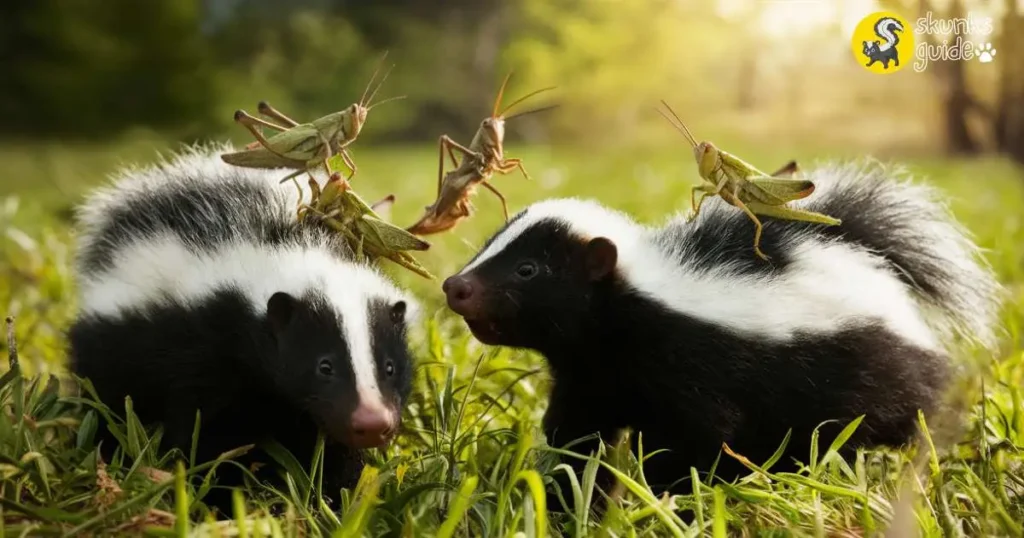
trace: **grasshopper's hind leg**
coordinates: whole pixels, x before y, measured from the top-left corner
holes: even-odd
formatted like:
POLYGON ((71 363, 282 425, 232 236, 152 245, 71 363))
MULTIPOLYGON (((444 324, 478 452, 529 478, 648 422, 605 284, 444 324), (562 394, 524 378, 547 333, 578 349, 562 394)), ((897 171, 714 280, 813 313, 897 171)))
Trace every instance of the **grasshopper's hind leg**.
POLYGON ((241 110, 236 110, 234 117, 235 121, 245 127, 256 139, 259 144, 275 155, 285 158, 291 159, 270 147, 269 142, 259 130, 256 126, 263 126, 283 131, 288 129, 254 117, 241 110))
POLYGON ((260 101, 257 108, 260 113, 267 117, 277 121, 282 124, 290 128, 298 126, 300 124, 288 117, 274 108, 266 101, 260 101))
POLYGON ((439 143, 442 150, 442 161, 443 159, 443 152, 447 152, 453 167, 458 167, 459 163, 455 155, 453 150, 457 149, 466 156, 470 156, 474 153, 467 148, 459 144, 446 135, 442 135, 439 139, 439 143))
POLYGON ((451 139, 446 135, 441 135, 439 138, 439 163, 437 181, 437 195, 440 196, 444 172, 444 158, 446 151, 452 162, 453 167, 458 168, 458 162, 450 145, 451 139))
POLYGON ((464 161, 478 154, 477 153, 461 145, 446 135, 439 136, 439 158, 438 181, 438 195, 440 197, 444 173, 444 154, 447 152, 454 168, 458 168, 459 164, 456 158, 453 150, 457 150, 463 154, 464 161))
MULTIPOLYGON (((264 101, 261 101, 258 105, 259 112, 265 116, 284 125, 283 127, 275 124, 254 118, 261 122, 260 125, 279 131, 283 132, 299 125, 298 123, 277 111, 264 101)), ((254 149, 262 145, 258 140, 247 145, 245 149, 254 149)), ((236 122, 238 119, 236 111, 236 122)))
POLYGON ((482 184, 499 198, 502 204, 503 212, 506 223, 509 219, 506 201, 504 197, 496 188, 491 185, 486 181, 483 181, 482 184))
POLYGON ((842 221, 823 214, 784 206, 773 206, 753 201, 746 204, 751 210, 760 215, 786 220, 807 222, 833 226, 841 225, 842 221))

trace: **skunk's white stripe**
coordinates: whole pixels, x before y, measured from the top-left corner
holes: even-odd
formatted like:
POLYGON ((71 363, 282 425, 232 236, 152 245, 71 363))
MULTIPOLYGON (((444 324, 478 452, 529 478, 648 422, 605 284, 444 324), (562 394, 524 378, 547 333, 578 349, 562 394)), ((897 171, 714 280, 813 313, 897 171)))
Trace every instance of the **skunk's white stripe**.
POLYGON ((312 289, 322 294, 339 316, 348 345, 360 399, 364 404, 382 406, 382 397, 378 385, 372 347, 369 314, 369 301, 380 297, 390 303, 406 300, 408 319, 415 319, 419 306, 369 267, 340 261, 324 251, 294 247, 273 248, 242 243, 230 244, 212 253, 194 253, 170 233, 131 244, 116 253, 114 266, 100 275, 86 276, 80 284, 82 313, 117 318, 126 312, 146 306, 173 303, 187 308, 200 303, 216 291, 228 287, 240 290, 258 312, 263 312, 271 295, 280 291, 299 296, 312 289))
POLYGON ((847 244, 836 242, 828 244, 809 238, 792 247, 792 262, 784 273, 770 276, 739 275, 726 266, 710 271, 701 271, 675 261, 678 257, 662 250, 653 242, 655 230, 640 225, 622 213, 608 209, 594 202, 575 199, 554 199, 532 205, 461 272, 468 272, 498 254, 531 227, 543 221, 555 220, 564 223, 572 233, 584 238, 607 237, 618 247, 618 267, 628 283, 638 291, 678 312, 740 332, 780 341, 791 339, 796 332, 834 333, 851 323, 880 320, 896 333, 925 348, 932 349, 938 345, 935 336, 922 317, 912 296, 898 278, 882 264, 881 259, 847 244))
MULTIPOLYGON (((124 205, 124 199, 151 196, 153 191, 176 188, 184 181, 218 185, 225 184, 251 183, 267 189, 279 197, 283 212, 280 218, 292 218, 299 201, 300 194, 292 182, 281 184, 281 179, 294 171, 283 168, 277 169, 260 169, 237 167, 226 163, 219 157, 222 153, 238 151, 230 144, 210 144, 191 147, 153 165, 145 167, 126 166, 116 173, 108 185, 95 189, 77 210, 80 250, 88 250, 95 244, 110 217, 110 212, 116 208, 124 205)), ((306 184, 309 176, 304 174, 297 179, 303 187, 302 196, 307 202, 310 194, 306 184)), ((315 169, 311 173, 322 186, 326 181, 325 173, 315 169)), ((233 209, 242 219, 251 209, 241 204, 233 209)), ((80 272, 87 273, 84 269, 80 267, 80 272)), ((273 214, 266 218, 277 218, 273 214)))
POLYGON ((557 220, 567 225, 573 232, 588 237, 606 237, 614 241, 619 251, 619 258, 635 258, 630 249, 643 246, 638 240, 647 230, 622 213, 612 210, 592 201, 573 198, 547 200, 533 204, 525 209, 525 214, 514 221, 494 239, 488 247, 477 255, 460 273, 468 272, 502 251, 517 238, 536 224, 545 220, 557 220))

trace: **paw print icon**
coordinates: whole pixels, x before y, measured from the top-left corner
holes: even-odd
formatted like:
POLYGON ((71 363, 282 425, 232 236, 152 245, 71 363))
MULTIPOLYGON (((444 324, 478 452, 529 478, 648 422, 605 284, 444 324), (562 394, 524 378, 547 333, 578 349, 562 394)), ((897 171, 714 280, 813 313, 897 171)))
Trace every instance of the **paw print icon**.
POLYGON ((985 63, 992 62, 996 54, 996 50, 991 43, 986 42, 982 43, 978 46, 977 56, 980 62, 985 63))

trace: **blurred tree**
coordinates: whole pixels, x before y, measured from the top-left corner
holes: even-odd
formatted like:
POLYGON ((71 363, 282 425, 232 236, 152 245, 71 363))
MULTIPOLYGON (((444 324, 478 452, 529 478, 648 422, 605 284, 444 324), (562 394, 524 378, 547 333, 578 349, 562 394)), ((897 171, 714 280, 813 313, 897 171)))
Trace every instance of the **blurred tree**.
POLYGON ((151 0, 143 6, 133 0, 37 0, 1 3, 0 14, 4 72, 9 81, 0 87, 0 113, 5 118, 0 130, 9 135, 55 135, 89 137, 99 136, 137 125, 197 132, 210 118, 216 98, 216 87, 199 23, 201 14, 198 0, 151 0))
POLYGON ((1024 165, 1024 61, 1018 60, 1024 56, 1024 6, 1015 10, 1012 5, 1005 11, 1001 26, 1001 34, 996 46, 997 56, 1001 59, 1000 82, 994 120, 995 137, 999 150, 1009 155, 1017 162, 1024 165))
MULTIPOLYGON (((977 153, 980 147, 968 127, 967 114, 976 109, 983 109, 980 103, 969 91, 967 85, 966 62, 958 61, 943 61, 932 64, 943 80, 941 91, 944 102, 946 126, 947 150, 952 154, 970 154, 977 153)), ((967 15, 961 0, 953 0, 943 16, 948 19, 962 19, 967 15)), ((921 12, 934 11, 928 0, 921 0, 921 12)), ((934 47, 935 41, 931 34, 926 34, 926 38, 934 47)))
POLYGON ((713 2, 680 2, 673 0, 639 0, 632 2, 565 0, 523 0, 523 13, 517 37, 506 51, 505 62, 522 73, 517 85, 522 91, 555 84, 563 107, 553 125, 554 136, 567 140, 621 142, 637 135, 641 124, 662 121, 652 107, 664 98, 688 118, 685 109, 710 110, 735 104, 735 93, 723 92, 722 88, 734 88, 736 73, 731 55, 736 45, 728 37, 731 24, 717 16, 713 2))
POLYGON ((415 89, 408 104, 412 114, 401 138, 409 140, 419 140, 445 133, 458 137, 472 133, 488 109, 503 73, 498 73, 500 57, 503 51, 515 38, 510 29, 518 27, 521 1, 499 0, 378 0, 371 2, 336 0, 337 9, 365 31, 372 48, 391 48, 403 61, 402 74, 396 74, 396 83, 415 89))
POLYGON ((358 98, 384 50, 389 51, 387 65, 397 64, 378 97, 403 93, 408 99, 374 112, 372 129, 365 134, 368 139, 387 132, 389 140, 414 139, 475 129, 484 103, 496 88, 496 64, 508 38, 506 30, 515 15, 517 2, 494 0, 456 0, 445 2, 425 2, 409 0, 386 0, 367 2, 336 0, 304 0, 294 3, 271 0, 234 0, 229 10, 221 5, 212 34, 219 62, 233 72, 232 102, 250 101, 276 94, 295 116, 304 118, 337 109, 358 98))
MULTIPOLYGON (((970 89, 966 72, 967 62, 959 61, 932 62, 932 69, 937 76, 944 113, 947 151, 953 154, 969 154, 981 151, 981 144, 969 128, 968 115, 979 114, 991 127, 997 150, 1007 155, 1019 163, 1024 164, 1024 63, 1012 60, 1000 60, 1001 65, 995 107, 990 107, 970 89)), ((1008 0, 1001 5, 1004 14, 999 24, 994 26, 994 31, 998 32, 995 42, 998 59, 1019 58, 1024 52, 1024 16, 1014 0, 1008 0)), ((945 11, 937 11, 930 0, 918 0, 918 12, 921 17, 931 11, 934 17, 946 19, 963 18, 968 14, 963 0, 951 0, 945 11)), ((935 36, 926 33, 924 39, 933 47, 937 45, 935 36)))

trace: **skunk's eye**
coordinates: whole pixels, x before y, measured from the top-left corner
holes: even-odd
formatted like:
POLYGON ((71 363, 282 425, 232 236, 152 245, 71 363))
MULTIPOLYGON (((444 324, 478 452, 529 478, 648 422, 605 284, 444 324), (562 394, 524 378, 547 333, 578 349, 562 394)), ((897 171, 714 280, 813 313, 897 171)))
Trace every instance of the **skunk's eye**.
POLYGON ((395 371, 393 362, 389 360, 389 361, 386 362, 385 367, 385 372, 388 377, 393 376, 395 371))
POLYGON ((531 261, 526 261, 521 263, 516 269, 516 275, 520 278, 526 280, 533 278, 538 272, 537 264, 531 261))
POLYGON ((319 372, 324 375, 328 376, 333 374, 333 367, 331 363, 328 359, 322 359, 318 366, 319 372))

